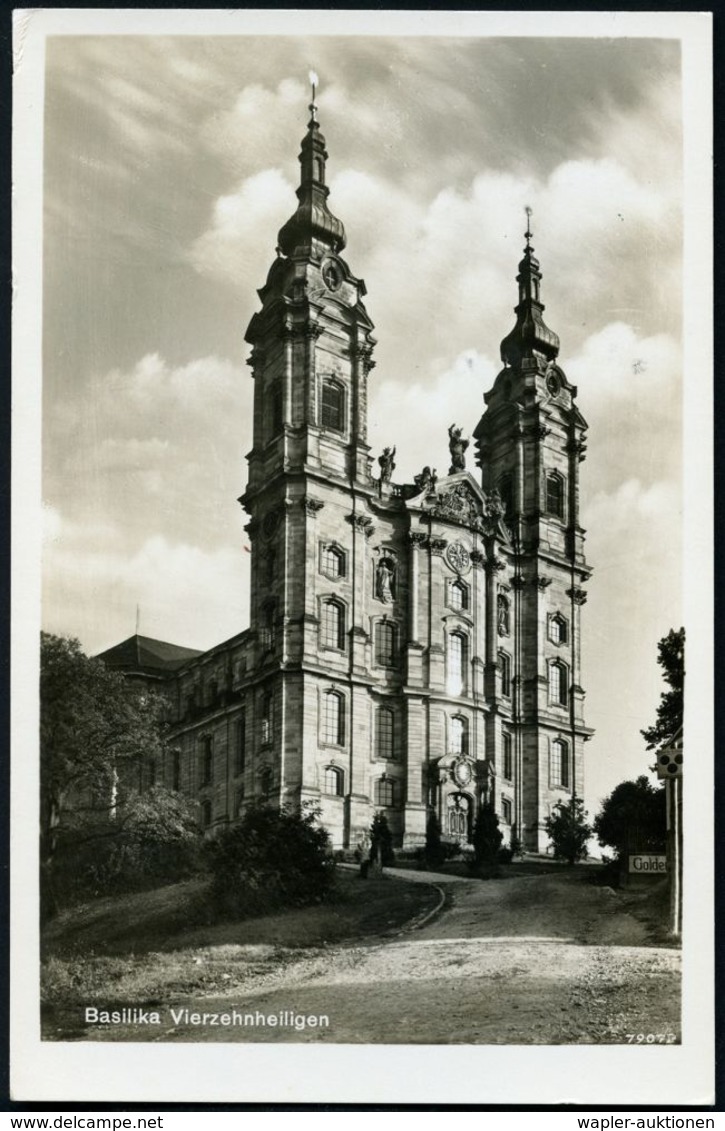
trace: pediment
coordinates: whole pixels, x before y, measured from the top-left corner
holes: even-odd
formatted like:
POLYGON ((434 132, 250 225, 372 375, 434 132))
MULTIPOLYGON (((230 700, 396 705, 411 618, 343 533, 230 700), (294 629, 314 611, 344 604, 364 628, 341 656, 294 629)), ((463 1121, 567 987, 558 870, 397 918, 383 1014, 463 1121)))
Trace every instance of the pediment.
POLYGON ((452 521, 468 526, 475 526, 485 515, 485 497, 471 475, 466 474, 447 477, 438 481, 435 494, 427 494, 422 502, 423 509, 435 517, 452 521))

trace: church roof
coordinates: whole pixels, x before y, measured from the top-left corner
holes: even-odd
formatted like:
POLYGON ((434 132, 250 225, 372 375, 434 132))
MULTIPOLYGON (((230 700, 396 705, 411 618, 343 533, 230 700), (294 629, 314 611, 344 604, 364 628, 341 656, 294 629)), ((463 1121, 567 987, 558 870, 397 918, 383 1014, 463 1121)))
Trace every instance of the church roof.
POLYGON ((174 671, 190 660, 203 654, 201 650, 189 648, 135 634, 124 641, 97 655, 108 666, 115 669, 139 669, 154 670, 162 673, 174 671))

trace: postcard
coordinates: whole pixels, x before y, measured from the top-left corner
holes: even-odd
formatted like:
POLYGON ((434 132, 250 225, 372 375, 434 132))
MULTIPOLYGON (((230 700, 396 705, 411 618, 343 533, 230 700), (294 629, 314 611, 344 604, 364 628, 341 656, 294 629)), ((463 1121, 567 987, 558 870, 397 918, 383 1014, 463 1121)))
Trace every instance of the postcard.
POLYGON ((689 13, 136 11, 52 9, 15 12, 13 869, 12 1078, 15 1099, 52 1101, 707 1104, 713 1097, 712 374, 711 17, 689 13))

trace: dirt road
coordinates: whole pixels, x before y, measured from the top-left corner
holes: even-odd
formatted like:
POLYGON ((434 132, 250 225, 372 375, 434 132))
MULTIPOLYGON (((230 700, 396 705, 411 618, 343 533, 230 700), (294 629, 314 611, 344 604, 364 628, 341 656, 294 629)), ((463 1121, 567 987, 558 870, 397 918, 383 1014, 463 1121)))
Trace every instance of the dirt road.
POLYGON ((647 946, 647 927, 625 909, 619 893, 582 882, 582 871, 561 870, 546 876, 512 876, 503 881, 437 880, 446 896, 446 907, 425 925, 413 931, 360 944, 308 949, 256 948, 254 973, 246 960, 244 979, 234 977, 234 954, 230 954, 230 983, 228 991, 162 1008, 159 1026, 96 1026, 84 1035, 95 1040, 320 1041, 324 1042, 538 1044, 585 1043, 674 1043, 680 1040, 680 953, 675 948, 647 946), (300 1021, 311 1016, 328 1019, 313 1027, 300 1021))

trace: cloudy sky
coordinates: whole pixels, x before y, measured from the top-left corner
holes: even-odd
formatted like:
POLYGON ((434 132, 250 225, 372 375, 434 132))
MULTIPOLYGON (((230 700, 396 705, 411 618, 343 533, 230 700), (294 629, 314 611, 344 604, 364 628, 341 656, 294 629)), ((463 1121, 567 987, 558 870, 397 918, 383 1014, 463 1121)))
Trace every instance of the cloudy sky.
POLYGON ((526 205, 531 205, 548 324, 561 335, 561 366, 579 389, 579 405, 590 425, 588 457, 582 466, 581 517, 593 572, 583 619, 587 722, 598 732, 587 748, 587 800, 591 809, 621 779, 644 772, 649 760, 638 730, 652 722, 661 688, 656 641, 681 620, 681 335, 682 155, 680 45, 676 39, 451 38, 91 36, 47 39, 45 131, 43 442, 45 527, 43 628, 79 637, 87 652, 95 652, 131 635, 140 605, 141 633, 204 649, 247 625, 249 559, 239 505, 251 435, 251 384, 243 336, 274 253, 277 231, 295 208, 299 143, 307 122, 308 69, 320 73, 319 115, 327 143, 331 209, 347 226, 349 267, 368 284, 367 306, 379 339, 369 415, 372 449, 397 444, 397 477, 408 480, 426 463, 444 467, 450 419, 472 432, 499 366, 498 343, 512 326, 526 205))

